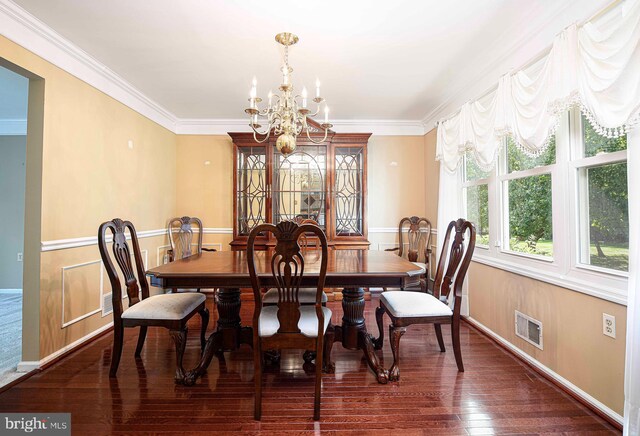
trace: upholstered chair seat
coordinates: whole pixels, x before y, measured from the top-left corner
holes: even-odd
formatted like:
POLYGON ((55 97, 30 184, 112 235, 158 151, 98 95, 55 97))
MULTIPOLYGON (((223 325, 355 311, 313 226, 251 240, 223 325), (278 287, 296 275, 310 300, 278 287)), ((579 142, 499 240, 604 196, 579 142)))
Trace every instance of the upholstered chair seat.
MULTIPOLYGON (((300 225, 292 221, 282 221, 276 225, 272 224, 260 224, 251 231, 247 241, 247 264, 254 294, 253 337, 255 396, 254 411, 254 418, 260 421, 262 413, 262 379, 264 355, 263 351, 287 349, 305 349, 305 361, 315 360, 315 373, 314 420, 319 420, 320 416, 321 382, 323 365, 330 361, 331 344, 334 340, 334 330, 331 324, 332 311, 321 304, 328 299, 323 291, 327 272, 328 256, 328 243, 324 232, 316 223, 305 223, 300 225), (275 237, 276 245, 264 264, 270 270, 273 289, 263 294, 265 287, 261 282, 265 277, 260 275, 254 258, 256 238, 267 233, 275 237), (319 267, 314 288, 300 288, 305 272, 314 271, 315 267, 319 267), (308 238, 314 238, 316 249, 309 250, 308 238), (303 304, 303 295, 308 304, 303 304)), ((300 400, 291 398, 289 400, 299 406, 300 400)))
POLYGON ((452 316, 453 312, 450 307, 445 304, 431 295, 420 292, 406 291, 389 291, 381 294, 380 299, 393 317, 427 317, 452 316))
POLYGON ((124 329, 128 327, 139 327, 138 341, 135 351, 135 357, 140 358, 146 338, 148 327, 162 327, 168 329, 176 349, 176 366, 175 381, 182 384, 186 373, 182 364, 187 338, 187 323, 197 313, 201 316, 200 339, 201 351, 206 345, 205 335, 209 319, 209 312, 206 306, 205 295, 197 293, 175 293, 150 296, 149 286, 135 228, 131 222, 116 218, 100 225, 98 232, 98 247, 111 287, 114 331, 109 376, 115 378, 124 346, 124 329), (128 308, 123 308, 123 290, 128 298, 128 308), (107 231, 111 232, 112 238, 107 238, 107 231), (127 237, 131 240, 129 244, 127 237))
MULTIPOLYGON (((415 324, 434 324, 437 339, 441 352, 445 351, 441 325, 450 323, 455 360, 459 371, 464 373, 460 341, 460 314, 462 302, 462 287, 475 247, 476 233, 474 225, 464 218, 449 222, 443 241, 432 294, 405 290, 385 292, 380 296, 380 306, 375 312, 380 336, 373 342, 376 349, 382 348, 384 338, 383 317, 386 313, 391 320, 389 327, 390 340, 393 357, 393 363, 389 370, 389 380, 394 381, 399 380, 400 340, 405 333, 408 326, 415 324), (453 303, 453 307, 447 305, 448 300, 453 303)), ((416 259, 410 259, 417 265, 416 259)))
POLYGON ((171 294, 163 294, 150 297, 142 300, 138 303, 126 309, 122 314, 122 319, 151 319, 178 320, 182 319, 207 300, 204 294, 198 293, 173 293, 171 294))
MULTIPOLYGON (((299 302, 304 305, 315 304, 316 300, 316 295, 317 289, 313 288, 300 288, 298 294, 299 302)), ((269 305, 270 304, 278 304, 278 289, 272 288, 263 294, 262 300, 263 304, 269 305)), ((329 300, 325 292, 322 292, 322 297, 321 303, 324 304, 329 300)))
MULTIPOLYGON (((278 316, 278 306, 267 306, 262 309, 259 319, 259 337, 267 337, 275 335, 280 327, 278 316)), ((298 322, 298 327, 303 335, 312 338, 318 337, 318 320, 314 306, 308 305, 306 306, 300 306, 300 318, 298 322)), ((322 307, 324 318, 324 325, 323 332, 326 332, 328 326, 331 320, 332 313, 330 309, 322 307)))

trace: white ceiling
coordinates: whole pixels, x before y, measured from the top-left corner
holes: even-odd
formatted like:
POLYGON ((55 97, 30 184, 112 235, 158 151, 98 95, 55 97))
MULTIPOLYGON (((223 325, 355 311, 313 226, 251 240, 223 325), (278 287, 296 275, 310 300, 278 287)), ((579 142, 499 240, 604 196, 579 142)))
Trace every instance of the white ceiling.
POLYGON ((460 100, 475 97, 479 87, 497 81, 502 68, 517 67, 520 60, 526 60, 551 43, 554 34, 574 21, 585 18, 608 0, 329 0, 321 1, 281 0, 250 0, 234 1, 212 0, 13 0, 19 5, 122 77, 149 98, 179 119, 243 119, 252 77, 258 77, 258 95, 265 98, 269 89, 276 89, 279 81, 280 51, 273 38, 277 32, 288 31, 299 34, 300 42, 291 50, 290 58, 295 85, 299 91, 304 83, 311 92, 316 77, 320 78, 333 118, 344 120, 425 120, 450 108, 460 100))

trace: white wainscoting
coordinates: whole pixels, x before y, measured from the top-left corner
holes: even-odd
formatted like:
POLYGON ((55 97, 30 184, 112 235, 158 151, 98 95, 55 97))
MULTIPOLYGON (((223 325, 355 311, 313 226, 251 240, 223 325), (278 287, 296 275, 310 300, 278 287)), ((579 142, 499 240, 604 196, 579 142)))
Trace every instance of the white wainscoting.
MULTIPOLYGON (((68 266, 61 267, 61 328, 65 328, 95 314, 101 312, 102 308, 103 278, 102 270, 103 270, 102 260, 96 260, 68 266), (67 285, 69 281, 67 278, 68 271, 89 266, 99 264, 97 283, 86 283, 86 289, 90 291, 96 290, 97 296, 97 308, 92 308, 70 320, 65 320, 66 305, 71 296, 65 297, 67 293, 67 285)), ((86 294, 82 296, 85 298, 86 294)))

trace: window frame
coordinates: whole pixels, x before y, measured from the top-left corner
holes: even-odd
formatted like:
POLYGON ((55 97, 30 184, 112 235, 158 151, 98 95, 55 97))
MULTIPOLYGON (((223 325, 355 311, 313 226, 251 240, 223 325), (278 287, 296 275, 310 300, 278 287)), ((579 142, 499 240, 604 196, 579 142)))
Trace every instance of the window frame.
MULTIPOLYGON (((602 154, 587 158, 582 157, 583 137, 581 111, 577 107, 561 117, 556 134, 556 157, 555 164, 507 173, 506 141, 495 168, 488 178, 467 182, 463 172, 462 188, 487 183, 489 192, 489 247, 474 252, 473 261, 613 302, 626 305, 628 273, 581 263, 580 258, 579 194, 578 183, 579 168, 627 161, 626 152, 622 151, 602 154), (552 181, 552 208, 553 256, 549 257, 517 252, 508 249, 508 195, 506 183, 510 180, 541 174, 550 174, 552 181)), ((631 144, 633 135, 627 135, 627 148, 640 144, 631 144)), ((463 189, 463 206, 466 214, 466 189, 463 189)))
MULTIPOLYGON (((467 205, 467 199, 468 188, 486 185, 489 195, 491 191, 489 183, 495 172, 495 167, 493 170, 489 171, 487 177, 471 180, 467 180, 466 174, 467 172, 467 167, 468 155, 465 155, 463 159, 462 172, 462 197, 463 207, 465 211, 465 216, 468 216, 467 205)), ((488 221, 489 225, 489 244, 485 245, 485 244, 476 243, 476 247, 485 250, 489 250, 491 243, 491 230, 492 224, 490 213, 490 200, 489 198, 487 207, 489 211, 488 221)))

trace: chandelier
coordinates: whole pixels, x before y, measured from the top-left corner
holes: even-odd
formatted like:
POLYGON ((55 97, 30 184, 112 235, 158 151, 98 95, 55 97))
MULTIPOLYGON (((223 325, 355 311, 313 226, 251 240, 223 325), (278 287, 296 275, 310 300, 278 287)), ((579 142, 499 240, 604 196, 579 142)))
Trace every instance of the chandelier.
POLYGON ((267 141, 272 133, 277 136, 276 147, 278 151, 285 155, 292 153, 296 147, 296 138, 304 132, 310 141, 317 144, 325 141, 329 130, 332 126, 328 121, 329 109, 324 100, 320 95, 320 82, 316 79, 316 96, 311 100, 317 105, 314 113, 308 108, 308 99, 307 90, 304 86, 300 95, 294 95, 294 91, 291 78, 292 69, 289 65, 288 58, 288 48, 297 43, 299 38, 292 33, 284 32, 276 35, 275 40, 284 47, 284 64, 281 69, 282 73, 282 82, 279 87, 281 95, 275 95, 270 91, 268 95, 268 105, 261 110, 258 106, 263 100, 257 97, 257 82, 254 76, 249 99, 250 107, 244 110, 250 117, 250 125, 253 131, 254 141, 261 143, 267 141), (313 128, 308 125, 307 118, 316 116, 320 111, 323 101, 324 103, 324 123, 320 124, 324 132, 324 137, 320 140, 315 140, 311 137, 310 133, 313 128), (262 126, 260 122, 266 123, 264 132, 259 130, 262 126))

